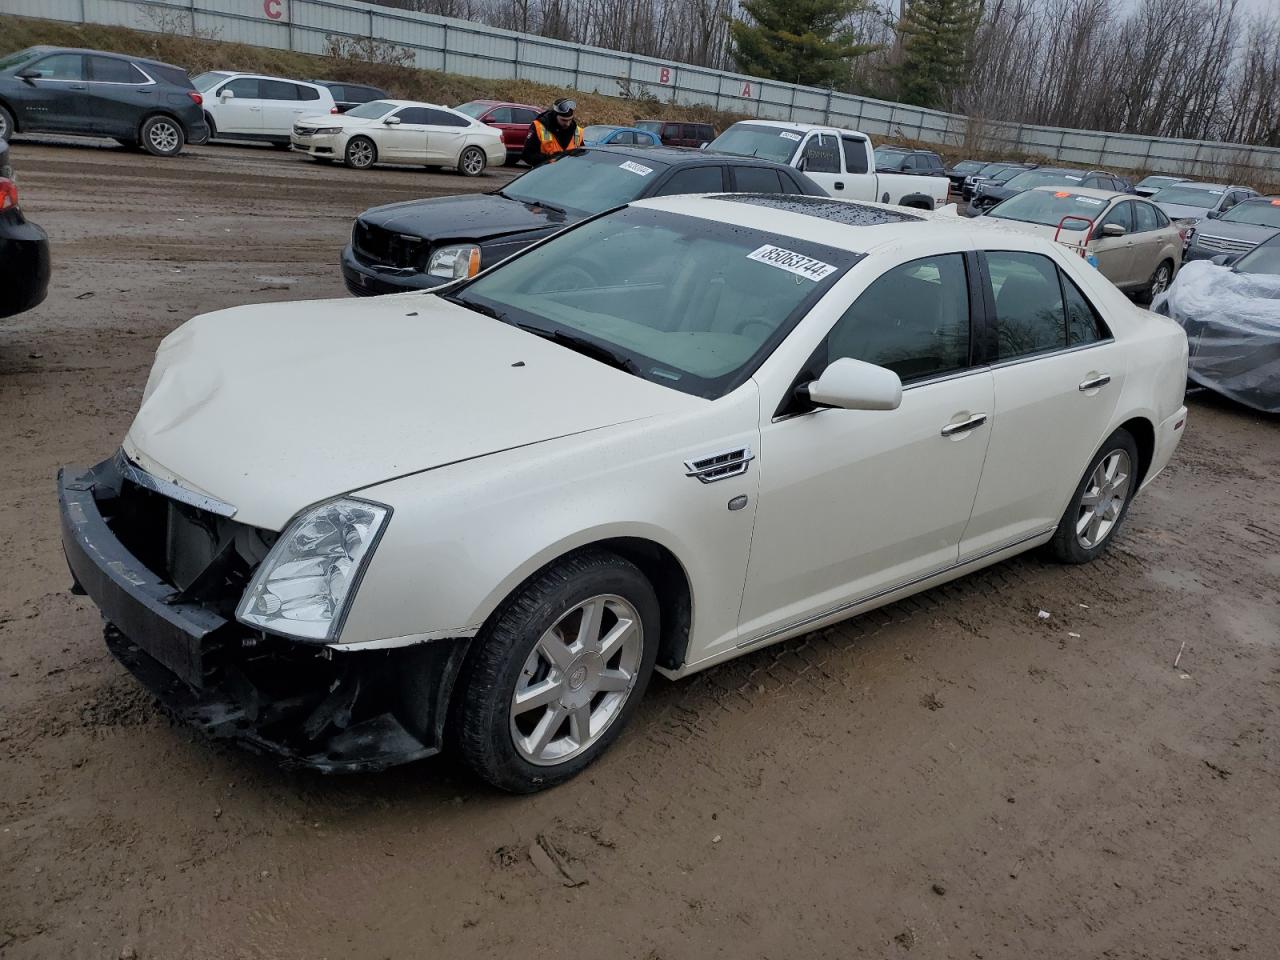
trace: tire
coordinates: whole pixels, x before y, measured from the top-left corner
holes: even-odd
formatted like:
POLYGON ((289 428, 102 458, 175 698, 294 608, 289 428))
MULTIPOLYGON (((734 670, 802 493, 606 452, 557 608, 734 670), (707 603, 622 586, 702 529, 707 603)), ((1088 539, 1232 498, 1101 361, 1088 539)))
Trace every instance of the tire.
POLYGON ((154 115, 145 120, 140 129, 140 144, 149 154, 162 157, 172 157, 180 153, 185 142, 185 136, 180 123, 167 115, 154 115))
POLYGON ((367 169, 373 166, 377 161, 377 147, 368 137, 359 136, 349 140, 344 151, 344 162, 347 167, 355 169, 367 169))
POLYGON ((6 107, 0 105, 0 140, 10 140, 16 129, 15 121, 13 116, 6 107))
POLYGON ((217 130, 215 122, 212 116, 206 112, 204 115, 204 119, 209 130, 209 136, 206 143, 211 141, 217 137, 217 130))
POLYGON ((569 780, 598 758, 620 734, 642 698, 653 671, 659 638, 660 608, 653 586, 633 563, 606 551, 590 550, 569 557, 537 573, 508 598, 481 630, 454 691, 454 739, 464 762, 489 784, 512 793, 532 793, 569 780), (587 644, 578 639, 588 609, 599 611, 589 632, 587 644), (521 690, 537 702, 520 710, 514 709, 521 690), (616 637, 617 648, 600 653, 599 641, 616 637), (575 637, 570 645, 553 627, 575 637))
POLYGON ((467 177, 477 177, 483 174, 487 166, 487 156, 484 150, 478 147, 471 146, 465 148, 460 154, 457 168, 459 173, 467 177))
POLYGON ((1141 301, 1150 304, 1158 294, 1167 290, 1172 281, 1174 274, 1174 267, 1172 261, 1166 259, 1159 264, 1154 271, 1149 283, 1140 296, 1141 301))
POLYGON ((1123 524, 1137 487, 1136 477, 1139 465, 1138 448, 1133 436, 1125 429, 1117 429, 1102 445, 1087 467, 1053 536, 1047 545, 1048 552, 1061 563, 1079 564, 1089 562, 1104 552, 1123 524), (1092 497, 1093 503, 1085 503, 1092 497))

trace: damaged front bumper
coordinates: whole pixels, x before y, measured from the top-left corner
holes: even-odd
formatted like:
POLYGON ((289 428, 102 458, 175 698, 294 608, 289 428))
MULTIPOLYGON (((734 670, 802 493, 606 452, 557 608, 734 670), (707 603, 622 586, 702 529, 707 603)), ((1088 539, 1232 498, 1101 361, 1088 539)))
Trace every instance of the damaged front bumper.
POLYGON ((57 480, 64 551, 78 592, 89 595, 108 622, 105 635, 108 648, 172 713, 214 738, 231 738, 252 749, 282 758, 286 764, 331 772, 371 771, 433 755, 441 749, 449 696, 469 644, 467 639, 436 641, 407 648, 353 652, 294 642, 247 628, 230 613, 250 571, 227 561, 233 543, 249 529, 138 486, 123 475, 119 460, 107 460, 90 469, 64 467, 57 480), (209 540, 196 565, 188 556, 170 566, 179 576, 166 575, 164 558, 181 549, 191 534, 209 540))

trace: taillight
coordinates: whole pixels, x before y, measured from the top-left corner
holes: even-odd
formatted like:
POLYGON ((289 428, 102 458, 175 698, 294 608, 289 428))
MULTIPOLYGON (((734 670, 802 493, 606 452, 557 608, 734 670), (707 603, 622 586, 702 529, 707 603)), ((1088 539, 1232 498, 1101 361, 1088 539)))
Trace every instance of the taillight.
POLYGON ((335 115, 341 113, 336 105, 330 109, 330 115, 335 115))
POLYGON ((187 92, 188 96, 191 98, 195 105, 201 106, 203 102, 202 94, 193 90, 187 92))
POLYGON ((5 178, 0 178, 0 210, 10 209, 18 206, 18 193, 16 185, 11 179, 5 178))

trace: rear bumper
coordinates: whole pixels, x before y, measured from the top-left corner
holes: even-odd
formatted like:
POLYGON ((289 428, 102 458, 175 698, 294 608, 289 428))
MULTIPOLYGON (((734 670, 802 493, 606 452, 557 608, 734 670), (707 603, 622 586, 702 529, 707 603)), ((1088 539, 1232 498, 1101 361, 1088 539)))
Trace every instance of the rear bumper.
POLYGON ((203 117, 203 111, 198 119, 189 121, 185 124, 187 141, 191 144, 196 145, 206 144, 210 138, 211 131, 203 117))
POLYGON ((344 281, 350 293, 356 296, 370 296, 434 289, 452 281, 446 278, 435 277, 415 271, 393 268, 381 268, 368 265, 358 261, 349 243, 340 254, 340 264, 344 281))
POLYGON ((211 737, 233 739, 253 750, 278 757, 287 764, 332 773, 376 770, 433 755, 440 751, 449 696, 467 648, 466 640, 448 640, 395 650, 337 652, 252 631, 201 603, 179 600, 175 587, 144 565, 120 542, 107 516, 122 490, 122 477, 115 459, 88 469, 63 467, 57 478, 63 549, 78 592, 90 596, 108 622, 104 637, 111 652, 173 714, 211 737))
POLYGON ((1160 474, 1169 463, 1184 432, 1188 414, 1187 408, 1183 405, 1176 413, 1157 426, 1155 432, 1155 445, 1151 463, 1141 485, 1145 487, 1160 474))
POLYGON ((43 229, 25 219, 17 208, 0 213, 0 318, 9 317, 33 308, 43 302, 47 295, 51 269, 48 237, 43 229))

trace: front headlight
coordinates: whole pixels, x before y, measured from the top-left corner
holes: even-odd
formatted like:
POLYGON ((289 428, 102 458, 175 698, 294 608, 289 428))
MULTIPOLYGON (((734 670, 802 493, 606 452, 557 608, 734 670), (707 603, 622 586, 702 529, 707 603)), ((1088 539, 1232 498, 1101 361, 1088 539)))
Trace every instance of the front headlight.
POLYGON ((361 500, 343 498, 318 505, 296 518, 279 538, 250 581, 235 614, 241 623, 303 641, 326 642, 335 639, 347 606, 391 512, 389 507, 361 500))
POLYGON ((324 128, 316 128, 314 131, 314 135, 335 135, 342 132, 342 127, 326 127, 324 128))
POLYGON ((463 244, 442 247, 431 254, 428 264, 427 273, 432 276, 455 279, 473 276, 480 270, 480 249, 477 245, 463 244))

